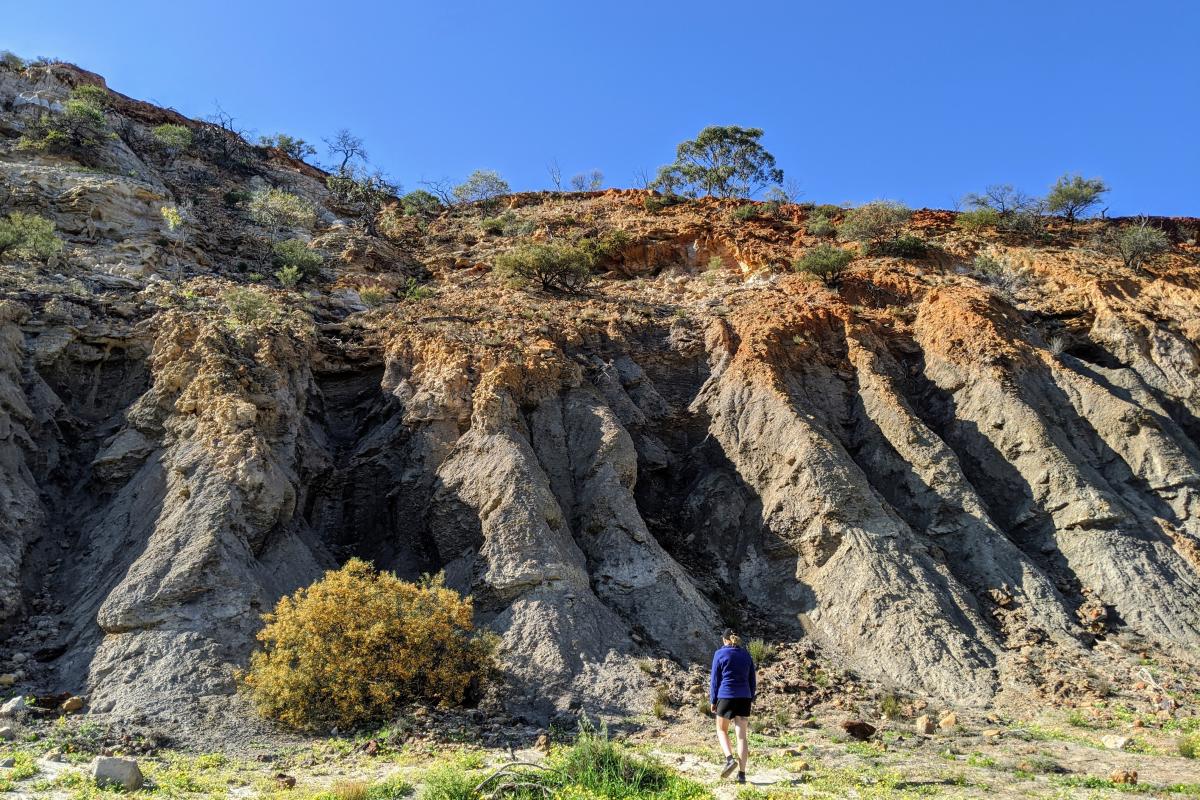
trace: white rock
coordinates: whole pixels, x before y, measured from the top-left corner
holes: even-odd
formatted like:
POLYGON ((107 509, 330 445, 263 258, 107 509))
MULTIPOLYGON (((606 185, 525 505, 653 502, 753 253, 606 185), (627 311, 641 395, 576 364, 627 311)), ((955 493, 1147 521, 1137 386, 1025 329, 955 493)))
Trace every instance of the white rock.
POLYGON ((144 781, 142 774, 135 760, 115 757, 96 757, 91 764, 91 774, 97 785, 117 785, 127 791, 134 791, 141 787, 144 781))
POLYGON ((1129 737, 1111 734, 1103 736, 1101 740, 1103 745, 1108 749, 1117 750, 1124 750, 1130 741, 1129 737))
POLYGON ((0 706, 0 717, 8 717, 17 716, 24 713, 27 709, 26 696, 19 695, 10 699, 0 706))

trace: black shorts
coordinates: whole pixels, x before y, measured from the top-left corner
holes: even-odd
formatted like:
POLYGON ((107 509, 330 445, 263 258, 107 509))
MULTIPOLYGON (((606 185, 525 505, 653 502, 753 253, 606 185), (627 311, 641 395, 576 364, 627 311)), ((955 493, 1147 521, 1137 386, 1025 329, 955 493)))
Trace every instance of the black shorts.
POLYGON ((724 717, 728 719, 732 719, 736 717, 747 717, 751 716, 752 698, 719 698, 715 708, 715 714, 720 717, 724 717))

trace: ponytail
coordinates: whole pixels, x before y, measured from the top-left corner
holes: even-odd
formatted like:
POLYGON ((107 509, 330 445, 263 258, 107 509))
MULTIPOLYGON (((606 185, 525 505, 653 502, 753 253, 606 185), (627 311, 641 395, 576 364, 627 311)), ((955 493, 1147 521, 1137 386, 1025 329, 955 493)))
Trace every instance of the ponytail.
POLYGON ((742 645, 742 639, 739 634, 734 633, 729 636, 729 641, 731 645, 739 647, 742 645))

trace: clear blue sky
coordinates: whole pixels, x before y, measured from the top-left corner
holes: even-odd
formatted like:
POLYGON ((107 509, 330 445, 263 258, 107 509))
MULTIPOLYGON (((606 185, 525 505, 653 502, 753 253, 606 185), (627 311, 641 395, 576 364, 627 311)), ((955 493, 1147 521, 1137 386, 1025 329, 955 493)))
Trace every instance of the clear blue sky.
POLYGON ((671 161, 676 143, 712 123, 765 128, 764 142, 809 201, 834 202, 892 198, 917 206, 949 207, 960 194, 998 181, 1039 193, 1064 170, 1099 176, 1111 183, 1110 214, 1200 214, 1200 3, 1196 0, 908 0, 837 1, 585 0, 259 2, 42 0, 4 3, 0 15, 0 46, 24 56, 56 56, 103 74, 113 89, 199 117, 213 112, 215 100, 257 134, 283 131, 315 141, 344 125, 364 137, 373 161, 411 189, 424 177, 461 177, 476 167, 497 169, 518 189, 547 187, 546 161, 556 157, 566 174, 599 167, 610 185, 633 186, 636 172, 671 161))

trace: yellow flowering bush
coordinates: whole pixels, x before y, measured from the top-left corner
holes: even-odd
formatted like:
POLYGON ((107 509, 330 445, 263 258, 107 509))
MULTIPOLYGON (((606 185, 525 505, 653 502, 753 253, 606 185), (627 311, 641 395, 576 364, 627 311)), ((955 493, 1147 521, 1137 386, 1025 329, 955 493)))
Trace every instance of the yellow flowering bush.
POLYGON ((263 616, 266 624, 258 636, 264 647, 252 655, 248 669, 240 679, 261 714, 297 729, 312 729, 334 725, 343 728, 387 717, 403 704, 420 700, 446 705, 461 705, 486 676, 491 664, 491 648, 486 638, 474 634, 472 600, 444 586, 443 576, 427 577, 416 583, 407 582, 354 558, 339 570, 327 572, 321 580, 280 600, 274 611, 263 616))

